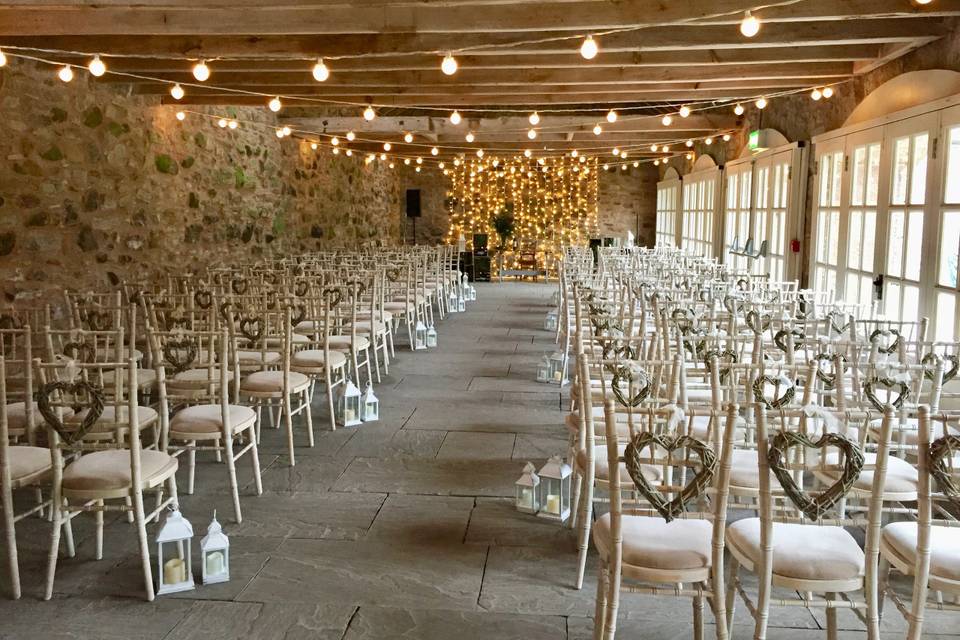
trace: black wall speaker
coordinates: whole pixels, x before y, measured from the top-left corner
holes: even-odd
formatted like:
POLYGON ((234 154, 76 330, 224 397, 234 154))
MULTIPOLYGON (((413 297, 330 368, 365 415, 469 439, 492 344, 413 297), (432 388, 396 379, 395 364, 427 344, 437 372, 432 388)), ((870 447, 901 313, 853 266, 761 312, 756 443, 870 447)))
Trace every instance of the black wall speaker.
POLYGON ((416 218, 421 217, 421 189, 406 189, 406 217, 416 218))
POLYGON ((473 251, 475 255, 482 256, 486 256, 488 253, 488 238, 487 234, 483 234, 475 233, 473 236, 473 251))

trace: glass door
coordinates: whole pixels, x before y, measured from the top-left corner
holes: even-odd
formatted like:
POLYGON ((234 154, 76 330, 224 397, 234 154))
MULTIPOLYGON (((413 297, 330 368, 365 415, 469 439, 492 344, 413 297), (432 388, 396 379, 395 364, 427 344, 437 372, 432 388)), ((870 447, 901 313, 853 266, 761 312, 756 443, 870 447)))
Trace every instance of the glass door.
POLYGON ((817 185, 813 249, 813 285, 816 290, 837 292, 838 274, 840 267, 838 247, 840 240, 840 213, 842 182, 844 162, 844 138, 817 145, 817 185))
POLYGON ((935 155, 943 167, 937 187, 939 210, 936 270, 933 295, 935 305, 933 335, 937 341, 954 341, 958 333, 958 317, 960 313, 960 290, 958 274, 960 267, 960 107, 952 107, 942 112, 940 137, 935 155))
POLYGON ((680 196, 681 181, 677 179, 670 179, 658 182, 657 188, 656 245, 678 246, 678 231, 680 196))
POLYGON ((767 258, 756 261, 755 273, 767 273, 773 281, 785 281, 787 274, 787 257, 788 211, 790 200, 790 184, 792 176, 791 166, 794 158, 794 149, 789 149, 758 158, 754 167, 755 201, 754 250, 759 250, 762 242, 767 241, 767 258))
MULTIPOLYGON (((842 221, 842 237, 846 239, 846 245, 842 247, 844 272, 842 295, 845 302, 863 304, 865 309, 872 310, 875 299, 873 281, 877 269, 875 262, 878 218, 877 214, 879 198, 882 139, 882 128, 874 128, 847 137, 845 164, 847 168, 848 181, 844 188, 845 214, 842 221)), ((881 245, 879 252, 884 256, 884 250, 881 245)))
POLYGON ((723 253, 726 263, 738 270, 747 271, 750 267, 750 260, 743 256, 734 255, 730 253, 731 246, 736 242, 738 248, 743 249, 751 235, 752 182, 753 168, 752 160, 742 162, 730 163, 725 166, 726 180, 725 221, 723 244, 723 253))
POLYGON ((683 248, 702 256, 714 257, 714 222, 720 173, 719 169, 714 168, 695 172, 683 177, 683 201, 681 239, 683 248))

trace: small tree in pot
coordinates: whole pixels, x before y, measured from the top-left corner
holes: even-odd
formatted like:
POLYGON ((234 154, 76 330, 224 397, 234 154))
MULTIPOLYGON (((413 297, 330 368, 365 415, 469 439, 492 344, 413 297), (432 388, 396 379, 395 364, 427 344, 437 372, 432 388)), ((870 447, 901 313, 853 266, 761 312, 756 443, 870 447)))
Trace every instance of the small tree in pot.
POLYGON ((514 232, 515 228, 515 224, 512 212, 509 207, 504 207, 492 220, 494 230, 498 236, 499 240, 497 248, 499 252, 503 252, 506 248, 507 242, 514 232))

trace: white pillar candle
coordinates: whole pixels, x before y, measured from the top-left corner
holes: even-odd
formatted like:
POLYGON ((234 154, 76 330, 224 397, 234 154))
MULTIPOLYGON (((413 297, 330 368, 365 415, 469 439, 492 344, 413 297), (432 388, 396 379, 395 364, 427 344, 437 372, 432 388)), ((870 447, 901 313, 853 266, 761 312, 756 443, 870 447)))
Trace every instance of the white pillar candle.
POLYGON ((207 554, 205 568, 208 576, 216 576, 223 572, 224 568, 224 556, 222 552, 219 551, 215 551, 207 554))
POLYGON ((531 510, 533 506, 533 494, 531 489, 525 488, 521 490, 520 506, 531 510))
POLYGON ((560 514, 560 503, 559 496, 555 494, 548 494, 546 504, 546 510, 551 513, 556 514, 560 514))
POLYGON ((164 584, 175 584, 183 582, 186 580, 186 566, 184 560, 179 558, 175 558, 164 562, 164 584))

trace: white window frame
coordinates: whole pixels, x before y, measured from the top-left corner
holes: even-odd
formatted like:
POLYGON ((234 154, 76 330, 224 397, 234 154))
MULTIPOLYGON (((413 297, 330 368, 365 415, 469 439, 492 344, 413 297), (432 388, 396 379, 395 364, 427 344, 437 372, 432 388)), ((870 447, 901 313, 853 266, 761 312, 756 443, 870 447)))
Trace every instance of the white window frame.
POLYGON ((723 191, 722 184, 722 168, 716 165, 711 167, 694 171, 682 177, 681 201, 680 244, 682 248, 691 250, 700 255, 712 257, 717 255, 717 243, 723 191))
POLYGON ((682 188, 681 180, 675 169, 669 168, 666 175, 666 179, 657 183, 657 206, 655 244, 679 247, 681 236, 681 210, 682 188))

